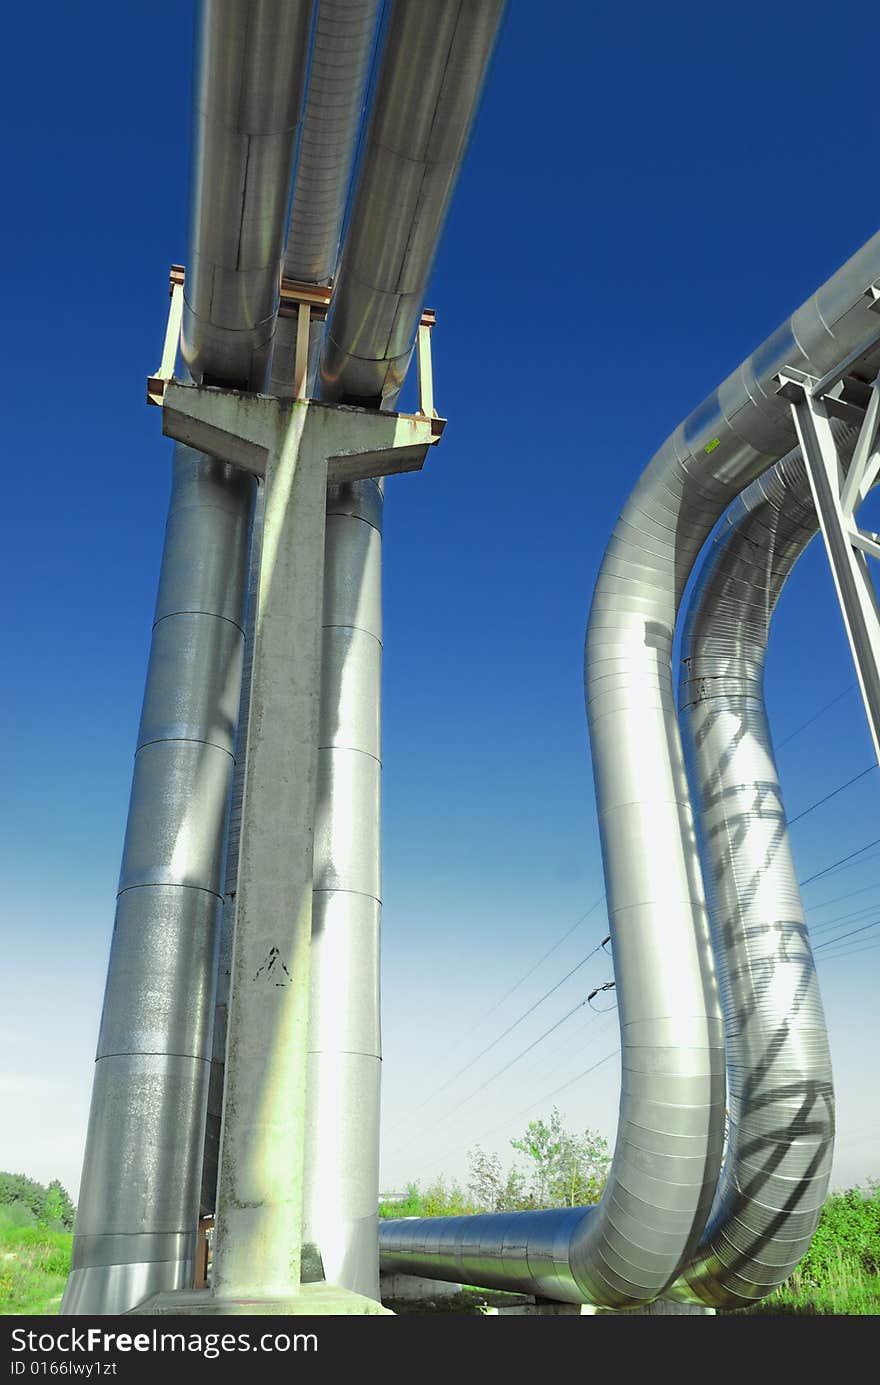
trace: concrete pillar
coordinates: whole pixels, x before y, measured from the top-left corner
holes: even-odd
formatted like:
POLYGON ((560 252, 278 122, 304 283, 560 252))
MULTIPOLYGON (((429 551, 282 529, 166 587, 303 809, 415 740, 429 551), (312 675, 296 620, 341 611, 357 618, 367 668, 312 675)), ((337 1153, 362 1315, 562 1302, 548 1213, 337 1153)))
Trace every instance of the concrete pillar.
POLYGON ((213 1288, 215 1297, 283 1298, 299 1292, 300 1273, 304 1112, 319 692, 326 477, 326 458, 302 443, 308 405, 294 405, 281 447, 267 456, 263 545, 256 614, 225 1073, 225 1091, 220 1150, 213 1288))

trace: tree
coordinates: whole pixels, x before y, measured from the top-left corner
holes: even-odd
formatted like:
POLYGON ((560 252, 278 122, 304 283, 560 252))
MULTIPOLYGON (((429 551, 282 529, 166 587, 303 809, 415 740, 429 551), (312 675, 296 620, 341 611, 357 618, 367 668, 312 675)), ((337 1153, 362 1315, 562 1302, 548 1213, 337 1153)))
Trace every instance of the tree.
POLYGON ((526 1181, 522 1172, 514 1166, 504 1173, 499 1154, 488 1155, 478 1146, 467 1153, 470 1169, 468 1188, 477 1207, 484 1211, 522 1210, 533 1205, 525 1185, 526 1181))
POLYGON ((0 1205, 8 1205, 19 1204, 24 1206, 38 1219, 42 1218, 47 1190, 43 1185, 21 1174, 0 1172, 0 1205))
POLYGON ((45 1195, 43 1217, 50 1225, 55 1224, 66 1230, 73 1230, 75 1215, 75 1208, 69 1195, 61 1183, 56 1179, 49 1184, 45 1195))
POLYGON ((54 1180, 47 1187, 24 1175, 0 1172, 0 1205, 24 1207, 38 1221, 56 1225, 56 1229, 72 1229, 75 1215, 75 1208, 66 1190, 58 1179, 54 1180))
POLYGON ((553 1107, 549 1122, 540 1119, 530 1122, 524 1135, 511 1141, 511 1146, 531 1160, 531 1185, 532 1205, 538 1207, 575 1206, 592 1204, 599 1200, 606 1180, 610 1160, 607 1139, 587 1129, 579 1135, 565 1130, 558 1108, 553 1107))
POLYGON ((548 1120, 540 1119, 530 1122, 523 1135, 509 1143, 526 1160, 525 1167, 514 1161, 506 1170, 498 1153, 488 1154, 477 1145, 468 1152, 469 1174, 466 1191, 441 1177, 423 1191, 416 1182, 408 1184, 405 1196, 393 1203, 381 1203, 379 1213, 381 1217, 441 1216, 588 1205, 600 1200, 611 1160, 605 1138, 588 1129, 576 1134, 565 1129, 558 1109, 554 1107, 548 1120))
POLYGON ((541 1119, 530 1122, 522 1137, 510 1141, 512 1148, 527 1159, 525 1169, 515 1163, 505 1171, 499 1154, 487 1154, 477 1145, 469 1153, 470 1174, 468 1188, 476 1204, 484 1211, 521 1210, 552 1207, 589 1205, 598 1201, 604 1186, 610 1161, 607 1140, 587 1128, 581 1133, 573 1133, 565 1129, 558 1109, 554 1108, 548 1121, 541 1119))

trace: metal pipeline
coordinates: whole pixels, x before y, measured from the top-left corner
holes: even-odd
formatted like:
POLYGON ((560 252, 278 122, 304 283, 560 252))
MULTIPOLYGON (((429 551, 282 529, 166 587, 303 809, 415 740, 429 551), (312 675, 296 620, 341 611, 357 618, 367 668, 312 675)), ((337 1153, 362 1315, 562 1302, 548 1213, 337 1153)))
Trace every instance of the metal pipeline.
MULTIPOLYGON (((315 21, 311 65, 284 264, 285 277, 301 282, 321 283, 333 277, 374 38, 379 0, 320 0, 315 21)), ((212 1074, 206 1132, 202 1204, 204 1212, 212 1212, 215 1204, 231 960, 250 683, 250 649, 261 556, 263 489, 259 487, 255 509, 248 597, 248 615, 236 768, 233 781, 217 995, 212 1074)), ((273 348, 270 391, 282 397, 292 397, 297 319, 278 319, 273 348)), ((313 383, 325 324, 319 321, 311 324, 310 379, 313 383)), ((333 708, 339 696, 325 653, 326 674, 322 682, 322 702, 333 708)), ((320 895, 313 904, 314 967, 320 971, 320 895)), ((318 801, 325 797, 323 782, 325 750, 319 751, 318 801)), ((327 565, 331 563, 329 504, 328 500, 327 565)), ((308 1206, 309 1166, 305 1171, 308 1206)), ((319 1006, 313 987, 313 1012, 319 1006)), ((314 1238, 306 1227, 306 1240, 314 1238)), ((357 1284, 344 1284, 358 1291, 357 1284)))
MULTIPOLYGON (((304 1214, 305 1236, 319 1247, 327 1280, 379 1299, 377 1210, 379 1185, 380 1045, 379 953, 381 873, 380 833, 383 484, 367 481, 328 491, 321 727, 319 755, 304 1214)), ((424 289, 472 124, 502 5, 449 2, 427 6, 399 0, 391 8, 368 136, 337 285, 329 340, 325 340, 321 394, 359 402, 393 407, 415 337, 424 289), (370 264, 369 285, 387 285, 400 320, 400 337, 391 340, 384 321, 390 297, 372 288, 366 294, 356 270, 370 264), (427 138, 441 114, 453 124, 443 150, 434 149, 427 138), (364 342, 375 357, 367 365, 355 356, 364 342), (411 300, 398 293, 402 284, 416 288, 411 300), (409 195, 418 181, 424 191, 416 202, 409 195), (405 340, 406 358, 393 359, 405 340), (393 151, 407 151, 405 167, 393 151), (429 168, 428 159, 445 160, 429 168)))
MULTIPOLYGON (((187 1287, 192 1283, 208 1080, 224 844, 241 676, 243 611, 253 488, 252 478, 179 445, 174 452, 173 486, 101 1027, 70 1276, 60 1311, 75 1314, 122 1314, 152 1292, 187 1287)), ((274 319, 305 63, 310 4, 275 0, 204 0, 199 9, 194 138, 194 175, 182 350, 196 379, 261 388, 274 319)))
MULTIPOLYGON (((728 1148, 709 1223, 676 1288, 676 1296, 695 1298, 716 1307, 743 1307, 769 1293, 789 1276, 809 1247, 827 1192, 833 1151, 834 1119, 831 1063, 819 988, 796 876, 763 695, 766 648, 775 607, 790 572, 818 527, 802 457, 796 451, 744 492, 728 513, 726 527, 704 562, 685 625, 680 686, 681 720, 698 816, 716 964, 726 1021, 729 1124, 728 1148)), ((852 449, 856 434, 836 424, 841 450, 852 449)))
POLYGON ((395 0, 391 9, 374 98, 321 361, 321 386, 323 398, 389 408, 399 392, 410 360, 429 275, 474 118, 503 11, 505 0, 434 0, 430 6, 415 0, 395 0))
POLYGON ((140 726, 96 1066, 70 1276, 60 1311, 75 1314, 121 1314, 154 1291, 190 1286, 193 1274, 203 1126, 210 1063, 216 947, 226 813, 240 681, 243 635, 241 620, 247 561, 252 482, 243 474, 178 445, 148 674, 140 726))
MULTIPOLYGON (((369 481, 331 489, 328 495, 321 731, 319 751, 304 1213, 304 1239, 318 1248, 327 1279, 378 1299, 377 1231, 380 1041, 379 1027, 381 594, 382 485, 369 481)), ((345 358, 336 383, 346 398, 374 404, 380 389, 370 380, 367 398, 360 395, 363 363, 348 355, 353 322, 368 336, 374 369, 400 371, 383 404, 392 408, 414 342, 424 287, 473 119, 502 4, 454 0, 430 7, 396 0, 382 54, 374 115, 343 258, 376 253, 380 245, 410 246, 404 263, 384 285, 386 292, 364 294, 355 275, 342 270, 334 292, 334 318, 345 358), (391 293, 406 341, 405 360, 400 360, 400 333, 391 344, 381 320, 391 293), (451 128, 441 147, 428 138, 441 108, 451 128), (406 298, 397 291, 401 282, 415 290, 406 298)), ((319 9, 285 270, 290 279, 325 281, 333 270, 373 36, 376 4, 323 2, 319 9)), ((221 1049, 225 970, 222 961, 205 1198, 209 1197, 222 1082, 221 1049)), ((291 390, 295 333, 282 321, 275 339, 272 390, 282 396, 291 390)), ((323 329, 313 328, 312 356, 323 329)), ((235 855, 234 816, 229 858, 235 855)))
POLYGON ((672 681, 672 647, 678 607, 701 547, 733 498, 797 444, 791 414, 773 384, 779 369, 791 366, 820 377, 878 334, 870 287, 880 276, 880 236, 875 236, 741 365, 666 441, 637 483, 614 529, 598 575, 587 632, 585 684, 621 1027, 622 1077, 618 1133, 608 1183, 599 1206, 570 1213, 495 1214, 454 1230, 420 1220, 386 1223, 379 1230, 382 1268, 504 1286, 619 1308, 647 1303, 668 1289, 695 1251, 710 1211, 721 1163, 724 1111, 724 1034, 672 681))
POLYGON ((279 304, 280 276, 305 83, 311 0, 201 0, 196 40, 191 215, 181 342, 182 356, 194 380, 249 389, 261 389, 267 370, 279 304))
MULTIPOLYGON (((328 284, 335 276, 347 197, 350 185, 375 37, 379 0, 319 0, 315 24, 311 65, 284 264, 284 274, 290 280, 313 284, 328 284)), ((285 398, 293 393, 297 324, 295 317, 279 319, 274 342, 271 375, 271 392, 285 398)), ((325 332, 325 322, 313 320, 310 327, 309 380, 314 383, 325 332)))
POLYGON ((315 832, 312 961, 306 1118, 304 1238, 319 1248, 326 1280, 379 1299, 377 1228, 381 1052, 379 970, 381 888, 380 782, 381 776, 382 529, 384 495, 381 481, 329 487, 327 504, 321 711, 315 832))
MULTIPOLYGON (((379 1299, 377 1210, 379 1182, 380 1046, 379 950, 381 871, 380 827, 383 483, 366 481, 328 491, 325 570, 323 651, 312 941, 312 973, 306 1131, 304 1238, 318 1248, 327 1280, 379 1299)), ((436 123, 441 101, 456 93, 455 138, 428 207, 408 203, 401 188, 381 183, 375 145, 362 165, 343 261, 354 244, 375 250, 380 229, 383 242, 410 246, 406 272, 424 289, 442 225, 439 188, 446 205, 454 187, 481 86, 471 75, 475 66, 484 72, 501 6, 496 3, 425 5, 396 0, 383 47, 376 96, 384 137, 398 147, 406 143, 413 123, 427 131, 436 123), (433 53, 429 80, 421 67, 426 52, 433 53), (447 65, 442 83, 436 79, 441 62, 447 65)), ((342 269, 334 293, 338 338, 348 352, 353 311, 380 355, 388 349, 379 320, 381 296, 359 297, 357 281, 342 269)), ((338 240, 338 223, 332 218, 310 263, 305 250, 313 241, 305 228, 297 235, 296 196, 286 271, 293 277, 314 278, 329 265, 338 240)), ((359 395, 359 363, 343 368, 337 383, 348 399, 376 403, 359 395)), ((365 81, 370 33, 365 16, 358 27, 363 44, 355 81, 365 81)), ((409 306, 409 345, 411 349, 422 303, 409 306)), ((340 186, 345 159, 327 157, 340 186)), ((345 117, 352 152, 355 132, 354 106, 345 117)), ((345 200, 339 191, 332 201, 339 217, 345 200)), ((397 389, 387 393, 383 406, 393 408, 397 389)), ((303 202, 303 218, 311 211, 311 196, 303 202)))

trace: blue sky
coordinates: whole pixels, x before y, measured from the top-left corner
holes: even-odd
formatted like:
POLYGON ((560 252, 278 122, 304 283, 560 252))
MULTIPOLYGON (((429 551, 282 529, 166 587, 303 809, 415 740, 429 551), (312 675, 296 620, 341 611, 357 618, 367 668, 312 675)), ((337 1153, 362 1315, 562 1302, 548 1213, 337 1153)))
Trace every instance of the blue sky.
MULTIPOLYGON (((498 1149, 556 1101, 570 1123, 615 1131, 617 1060, 565 1085, 617 1046, 615 1018, 577 1014, 482 1092, 475 1090, 612 974, 598 953, 483 1058, 476 1055, 596 945, 606 930, 601 905, 503 1005, 495 1003, 601 895, 602 880, 582 694, 583 634, 592 586, 611 525, 640 471, 674 425, 878 227, 867 142, 875 84, 872 6, 849 5, 846 44, 829 44, 821 13, 750 2, 722 29, 707 6, 603 7, 512 0, 428 298, 437 311, 434 388, 450 426, 424 473, 389 481, 386 512, 384 866, 384 1185, 465 1173, 468 1144, 498 1149)), ((169 449, 143 387, 162 350, 168 263, 186 257, 191 7, 98 5, 10 11, 1 91, 8 106, 4 170, 13 214, 4 220, 6 585, 2 992, 0 996, 0 1086, 9 1120, 0 1139, 0 1166, 64 1180, 76 1192, 169 482, 169 449)), ((779 750, 790 816, 871 763, 871 750, 823 554, 814 544, 784 595, 771 644, 767 690, 778 742, 841 692, 837 704, 779 750)), ((836 1184, 880 1174, 880 1122, 876 1105, 878 930, 863 935, 867 951, 820 961, 838 1093, 836 1184)), ((791 830, 802 879, 879 835, 877 769, 791 830)), ((880 854, 805 887, 817 943, 880 918, 880 854)))

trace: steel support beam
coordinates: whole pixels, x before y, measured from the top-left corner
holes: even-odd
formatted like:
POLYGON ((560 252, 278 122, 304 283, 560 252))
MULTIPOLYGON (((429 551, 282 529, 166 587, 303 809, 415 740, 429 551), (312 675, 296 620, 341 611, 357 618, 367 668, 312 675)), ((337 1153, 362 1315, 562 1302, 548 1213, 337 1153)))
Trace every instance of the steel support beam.
POLYGON ((875 447, 880 411, 877 380, 873 383, 851 466, 845 477, 831 427, 826 397, 829 377, 820 381, 794 370, 779 373, 780 393, 789 401, 856 671, 875 752, 880 763, 880 613, 865 554, 880 554, 873 536, 860 533, 853 512, 873 480, 879 464, 875 447))

